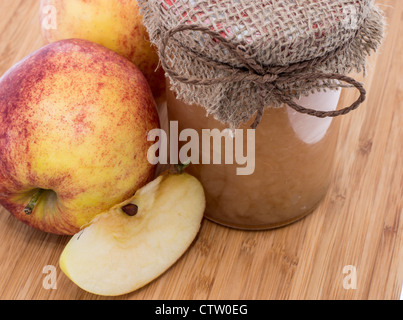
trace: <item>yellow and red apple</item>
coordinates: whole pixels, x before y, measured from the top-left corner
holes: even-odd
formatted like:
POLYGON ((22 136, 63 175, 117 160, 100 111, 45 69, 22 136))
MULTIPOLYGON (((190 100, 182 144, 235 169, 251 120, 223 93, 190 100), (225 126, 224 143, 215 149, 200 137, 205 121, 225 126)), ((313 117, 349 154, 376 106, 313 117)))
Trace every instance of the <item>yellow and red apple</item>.
POLYGON ((126 59, 105 47, 85 40, 72 39, 52 43, 35 52, 14 66, 0 78, 0 204, 20 220, 33 227, 46 232, 67 235, 73 235, 98 214, 129 198, 140 188, 154 178, 155 168, 147 160, 147 151, 151 144, 146 139, 149 131, 159 127, 159 120, 155 102, 146 79, 136 66, 126 59))
POLYGON ((41 22, 45 19, 56 19, 51 23, 42 23, 42 32, 45 39, 50 42, 71 38, 80 38, 100 44, 114 51, 132 61, 142 71, 149 83, 155 98, 158 102, 163 101, 165 94, 165 83, 164 70, 159 66, 159 59, 155 47, 151 45, 147 31, 143 23, 142 17, 136 0, 41 0, 41 22), (48 8, 54 8, 54 13, 48 8))

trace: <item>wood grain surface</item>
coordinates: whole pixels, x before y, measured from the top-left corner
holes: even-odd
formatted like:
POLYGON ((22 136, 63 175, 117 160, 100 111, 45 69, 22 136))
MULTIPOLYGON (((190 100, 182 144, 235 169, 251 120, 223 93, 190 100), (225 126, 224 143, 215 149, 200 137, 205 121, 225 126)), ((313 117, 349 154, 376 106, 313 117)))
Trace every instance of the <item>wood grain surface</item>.
MULTIPOLYGON (((254 299, 258 300, 303 299, 399 299, 403 281, 403 232, 402 209, 403 181, 403 0, 377 0, 388 19, 387 36, 379 53, 370 58, 367 76, 364 80, 369 93, 366 103, 358 110, 343 118, 332 185, 327 197, 316 211, 303 220, 285 228, 263 232, 249 232, 233 230, 204 221, 199 236, 183 257, 162 276, 137 292, 112 299, 254 299), (346 266, 354 266, 357 278, 356 288, 349 289, 342 285, 352 273, 346 266)), ((32 229, 19 222, 4 209, 0 207, 0 299, 86 299, 109 299, 84 292, 71 282, 61 271, 57 260, 69 238, 46 234, 32 229), (43 268, 48 265, 56 267, 57 289, 47 289, 43 286, 46 275, 43 268)), ((0 0, 0 75, 25 56, 43 45, 39 20, 39 0, 0 0)), ((346 91, 341 98, 345 104, 354 99, 354 92, 346 91)))

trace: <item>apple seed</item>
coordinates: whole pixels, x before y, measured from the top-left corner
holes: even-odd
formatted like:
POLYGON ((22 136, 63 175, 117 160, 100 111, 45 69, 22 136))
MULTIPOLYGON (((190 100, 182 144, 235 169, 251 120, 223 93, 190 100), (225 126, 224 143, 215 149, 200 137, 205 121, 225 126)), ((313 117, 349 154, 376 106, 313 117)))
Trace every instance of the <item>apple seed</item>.
POLYGON ((123 207, 122 208, 123 212, 124 212, 129 216, 133 217, 134 216, 138 213, 138 206, 134 204, 129 204, 123 207))

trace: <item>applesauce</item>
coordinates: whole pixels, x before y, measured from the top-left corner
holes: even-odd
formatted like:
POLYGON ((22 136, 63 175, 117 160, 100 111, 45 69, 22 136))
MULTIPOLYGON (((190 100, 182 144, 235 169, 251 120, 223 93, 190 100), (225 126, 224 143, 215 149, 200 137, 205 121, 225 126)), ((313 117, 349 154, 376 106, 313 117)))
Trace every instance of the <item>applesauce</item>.
MULTIPOLYGON (((299 113, 286 106, 279 108, 266 108, 260 124, 255 131, 255 171, 249 175, 237 175, 238 164, 197 164, 193 164, 188 168, 189 172, 201 181, 205 189, 207 204, 205 216, 208 219, 225 226, 249 230, 260 230, 276 228, 295 222, 312 212, 326 195, 331 179, 339 126, 339 118, 319 118, 299 113)), ((215 129, 224 130, 228 128, 211 116, 206 116, 205 108, 195 105, 188 105, 177 99, 174 91, 168 90, 167 97, 169 121, 178 121, 179 131, 189 128, 195 129, 201 137, 203 129, 215 129)), ((336 110, 340 95, 340 90, 312 94, 298 101, 303 107, 312 107, 324 111, 336 110)), ((250 129, 253 119, 241 128, 250 129)), ((245 145, 248 139, 244 139, 245 145)), ((202 145, 199 152, 202 153, 202 145)))

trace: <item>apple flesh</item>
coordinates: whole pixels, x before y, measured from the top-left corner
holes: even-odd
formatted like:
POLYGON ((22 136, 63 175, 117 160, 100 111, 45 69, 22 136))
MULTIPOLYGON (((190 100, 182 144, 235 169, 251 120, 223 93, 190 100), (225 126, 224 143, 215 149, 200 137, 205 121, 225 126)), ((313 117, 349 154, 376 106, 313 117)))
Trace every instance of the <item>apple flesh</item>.
POLYGON ((155 167, 148 162, 147 151, 152 144, 146 140, 148 132, 159 127, 159 117, 149 85, 141 72, 131 62, 105 47, 84 40, 72 39, 50 44, 33 53, 10 69, 0 80, 0 204, 20 220, 33 227, 46 232, 64 235, 73 235, 96 215, 132 196, 136 191, 154 178, 155 167))
POLYGON ((102 45, 114 51, 130 60, 142 71, 149 83, 157 103, 163 102, 165 95, 165 78, 163 69, 159 65, 159 59, 156 48, 150 44, 148 33, 142 21, 142 17, 136 0, 41 0, 41 10, 42 32, 44 39, 49 42, 72 38, 78 38, 88 40, 102 45), (48 10, 49 6, 53 6, 55 12, 48 10), (54 19, 53 24, 49 22, 48 19, 54 19))
POLYGON ((206 205, 203 187, 197 179, 187 173, 177 174, 165 173, 138 191, 134 197, 97 216, 92 223, 74 236, 66 246, 60 258, 60 266, 62 270, 73 282, 86 291, 95 294, 105 296, 117 296, 132 292, 144 286, 160 276, 184 254, 198 234, 206 205))

